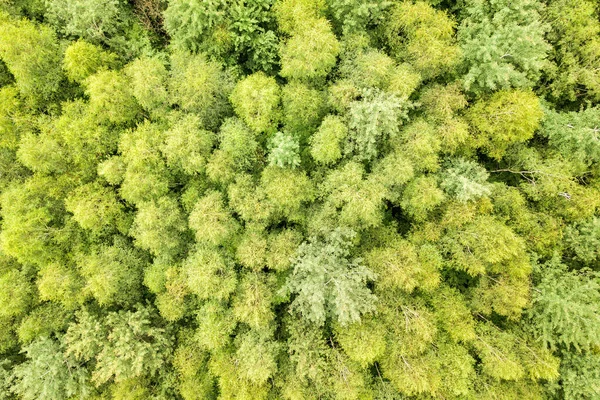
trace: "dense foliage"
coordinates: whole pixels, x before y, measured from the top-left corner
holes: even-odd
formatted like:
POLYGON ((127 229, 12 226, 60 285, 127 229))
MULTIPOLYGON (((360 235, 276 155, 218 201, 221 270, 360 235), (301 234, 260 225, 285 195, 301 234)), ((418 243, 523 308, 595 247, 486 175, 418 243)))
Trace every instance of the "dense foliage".
POLYGON ((600 7, 595 0, 5 0, 0 2, 0 400, 199 400, 600 399, 600 7))

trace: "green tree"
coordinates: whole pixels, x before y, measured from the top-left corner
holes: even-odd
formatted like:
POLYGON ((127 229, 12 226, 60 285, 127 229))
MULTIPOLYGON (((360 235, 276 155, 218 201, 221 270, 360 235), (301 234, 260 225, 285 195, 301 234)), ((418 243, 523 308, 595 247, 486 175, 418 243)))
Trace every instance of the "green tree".
POLYGON ((348 129, 341 117, 333 115, 327 115, 323 120, 317 131, 310 139, 310 151, 314 160, 321 164, 332 164, 339 160, 342 156, 343 144, 348 135, 348 129))
POLYGON ((121 203, 120 203, 116 194, 111 188, 104 187, 96 182, 77 187, 65 200, 65 206, 66 210, 72 213, 75 219, 83 229, 87 229, 95 233, 109 232, 115 228, 122 233, 126 233, 129 227, 130 219, 121 203))
POLYGON ((331 29, 329 22, 323 18, 305 20, 298 24, 290 38, 284 43, 280 50, 281 66, 280 76, 287 78, 308 81, 321 80, 327 76, 336 63, 336 59, 339 53, 339 43, 331 29))
POLYGON ((11 388, 12 392, 24 399, 31 400, 38 399, 42 397, 51 400, 65 399, 74 396, 87 396, 91 394, 92 390, 89 380, 89 372, 84 368, 78 367, 76 363, 71 360, 66 359, 59 343, 52 339, 43 337, 25 347, 23 351, 26 355, 27 361, 15 367, 13 371, 15 382, 11 388))
POLYGON ((3 252, 25 264, 31 264, 41 266, 61 258, 61 247, 58 242, 60 231, 63 226, 62 221, 65 212, 61 203, 60 189, 52 179, 34 176, 23 183, 14 185, 2 193, 0 200, 2 207, 3 228, 0 234, 3 252))
POLYGON ((542 89, 556 99, 563 101, 580 101, 586 99, 597 101, 600 95, 600 76, 597 70, 589 67, 596 64, 600 58, 600 45, 598 37, 600 30, 597 8, 593 2, 586 0, 581 0, 570 2, 563 0, 551 1, 544 14, 550 25, 550 29, 547 35, 547 39, 552 45, 549 55, 552 64, 548 66, 546 72, 549 87, 542 89))
POLYGON ((18 317, 27 313, 28 310, 35 300, 33 288, 26 275, 22 272, 16 269, 12 269, 3 273, 0 277, 0 287, 2 291, 0 295, 0 317, 18 317))
POLYGON ((461 55, 460 49, 454 42, 453 38, 455 23, 445 12, 436 9, 423 1, 412 2, 404 1, 394 5, 391 10, 383 25, 383 33, 391 53, 397 60, 410 63, 426 79, 432 78, 442 73, 447 72, 459 62, 461 55))
POLYGON ((186 112, 196 113, 201 118, 204 128, 212 130, 219 126, 223 118, 231 113, 228 97, 232 89, 231 79, 216 62, 208 61, 203 54, 194 55, 184 52, 176 52, 171 55, 171 65, 170 76, 168 80, 168 89, 172 103, 178 105, 180 109, 186 112))
POLYGON ((58 303, 68 309, 73 310, 77 308, 86 300, 87 295, 84 291, 85 281, 75 266, 71 263, 66 264, 55 262, 55 263, 44 265, 40 270, 36 281, 40 299, 58 303))
POLYGON ((57 30, 66 35, 80 37, 95 42, 106 42, 110 37, 114 36, 122 31, 130 15, 124 3, 119 0, 102 1, 86 0, 47 0, 47 10, 45 16, 51 24, 55 26, 57 30))
POLYGON ((139 114, 140 108, 133 95, 126 76, 122 72, 114 71, 103 71, 102 70, 85 79, 86 92, 90 99, 90 112, 95 115, 97 119, 117 124, 122 124, 131 123, 139 114))
POLYGON ((399 134, 399 129, 403 119, 408 119, 407 111, 411 104, 393 95, 389 95, 383 92, 367 92, 361 101, 354 102, 349 105, 349 127, 345 152, 354 154, 360 160, 371 161, 379 155, 383 142, 399 134))
POLYGON ((165 27, 167 31, 173 39, 176 47, 183 49, 188 49, 194 51, 201 49, 204 42, 212 41, 216 45, 226 46, 231 39, 225 34, 223 26, 225 22, 227 5, 225 1, 221 0, 209 1, 211 2, 197 1, 190 2, 182 1, 176 1, 170 2, 168 8, 164 11, 165 27))
POLYGON ((70 325, 65 338, 66 353, 71 355, 78 361, 96 360, 95 367, 92 373, 92 380, 97 387, 112 380, 117 383, 136 378, 155 375, 165 366, 167 354, 171 351, 172 339, 164 329, 155 325, 154 318, 151 308, 139 307, 136 311, 128 311, 110 312, 103 320, 85 311, 78 314, 78 322, 70 325))
POLYGON ((118 66, 118 61, 117 56, 113 53, 103 50, 100 46, 89 43, 83 40, 78 40, 67 47, 64 54, 63 67, 67 77, 71 80, 82 84, 88 77, 103 69, 112 69, 118 66))
POLYGON ((8 15, 2 14, 0 18, 0 57, 14 77, 20 93, 33 105, 43 106, 54 99, 60 89, 63 78, 61 67, 62 54, 55 34, 49 27, 42 25, 36 25, 31 21, 24 19, 18 21, 9 19, 8 15))
POLYGON ((540 77, 542 68, 546 65, 546 58, 550 47, 543 37, 549 28, 542 20, 540 13, 543 7, 542 2, 537 0, 501 1, 479 0, 468 0, 462 10, 462 22, 458 29, 458 39, 464 55, 464 86, 469 92, 482 93, 503 89, 532 87, 540 77))
POLYGON ((257 164, 262 155, 261 152, 261 147, 255 133, 250 130, 242 121, 236 118, 231 118, 226 120, 221 126, 218 138, 220 142, 219 149, 213 153, 208 162, 207 169, 207 175, 214 181, 224 184, 228 184, 233 180, 236 173, 242 171, 251 171, 257 164))
POLYGON ((385 193, 384 186, 370 176, 366 176, 364 167, 360 164, 355 162, 349 162, 329 172, 320 188, 321 197, 325 199, 324 212, 338 211, 340 222, 346 225, 360 227, 375 227, 380 225, 382 221, 383 201, 385 193))
POLYGON ((165 134, 161 126, 146 121, 134 130, 127 131, 120 136, 119 149, 122 156, 120 159, 109 159, 101 165, 109 169, 105 170, 107 181, 114 184, 122 182, 120 192, 122 198, 134 204, 155 200, 167 194, 170 186, 172 177, 162 156, 161 150, 165 139, 165 134))
POLYGON ((306 85, 296 82, 292 82, 283 87, 281 93, 283 109, 283 116, 282 120, 286 130, 304 139, 317 128, 327 110, 325 98, 324 94, 318 90, 312 89, 306 85))
POLYGON ((233 266, 233 262, 222 254, 218 249, 208 248, 198 246, 186 259, 183 263, 183 270, 189 290, 201 299, 218 299, 226 300, 235 291, 238 280, 237 274, 233 266))
POLYGON ((578 112, 572 112, 562 113, 550 111, 545 112, 540 131, 541 136, 548 138, 549 142, 549 147, 556 150, 565 158, 573 162, 582 172, 595 165, 600 161, 600 148, 596 139, 598 134, 597 127, 600 120, 600 109, 596 107, 581 110, 578 112))
POLYGON ((479 145, 492 157, 497 159, 501 159, 510 145, 531 139, 540 124, 543 114, 539 100, 531 91, 512 90, 514 91, 501 91, 494 94, 487 100, 479 100, 469 111, 469 120, 476 130, 475 137, 479 145))
POLYGON ((268 77, 263 72, 258 72, 249 76, 237 83, 231 94, 230 99, 236 113, 255 133, 259 134, 264 132, 271 133, 276 129, 280 116, 279 104, 280 102, 280 89, 277 83, 273 77, 268 77))
POLYGON ((216 246, 223 244, 232 238, 238 229, 238 225, 225 206, 222 194, 216 191, 206 192, 205 196, 198 200, 191 213, 189 219, 189 225, 196 235, 196 239, 198 243, 216 246))
POLYGON ((390 147, 395 151, 398 156, 401 156, 411 163, 415 171, 420 172, 436 172, 440 167, 440 154, 442 151, 442 139, 443 131, 436 129, 435 125, 423 119, 420 118, 413 121, 400 131, 400 134, 395 137, 389 139, 390 147))
POLYGON ((391 2, 380 0, 330 0, 327 3, 336 24, 345 33, 351 33, 363 31, 369 26, 377 24, 383 19, 384 13, 390 5, 391 2))
POLYGON ((376 298, 366 286, 367 281, 375 279, 376 275, 360 263, 359 259, 351 259, 351 242, 356 235, 353 231, 345 229, 337 229, 322 239, 313 238, 299 247, 295 259, 292 272, 285 285, 285 291, 296 295, 291 304, 291 309, 300 313, 306 320, 319 325, 323 325, 327 319, 333 319, 343 325, 354 322, 360 321, 362 315, 373 311, 376 298))
POLYGON ((162 60, 157 57, 141 57, 128 64, 125 68, 125 72, 131 81, 131 92, 139 104, 145 109, 152 113, 160 113, 166 111, 170 105, 169 93, 167 91, 168 72, 162 60))
POLYGON ((313 184, 305 172, 297 169, 283 168, 275 166, 271 166, 264 169, 261 176, 261 187, 264 192, 268 205, 272 207, 274 218, 284 218, 290 221, 299 221, 303 220, 306 206, 314 200, 315 196, 315 189, 313 184))
POLYGON ((573 258, 574 259, 584 264, 594 266, 599 258, 598 249, 598 243, 600 239, 600 219, 595 217, 587 221, 573 225, 567 226, 565 230, 565 241, 566 247, 573 258))
POLYGON ((49 302, 45 302, 32 309, 21 321, 16 331, 19 341, 24 345, 29 344, 38 338, 49 337, 53 334, 57 335, 61 332, 65 331, 73 316, 71 312, 60 304, 49 302))
POLYGON ((305 21, 315 19, 324 16, 326 9, 326 4, 324 0, 309 1, 305 0, 283 0, 274 4, 274 11, 280 30, 285 33, 290 34, 299 28, 305 21))
POLYGON ((275 292, 275 280, 273 276, 259 272, 248 272, 241 278, 237 289, 232 301, 233 314, 239 322, 245 323, 253 329, 267 328, 273 321, 275 317, 273 310, 273 299, 275 292))
POLYGON ((211 351, 223 348, 230 343, 232 334, 237 324, 231 308, 226 307, 222 302, 209 300, 202 305, 197 311, 197 315, 196 319, 198 326, 195 332, 195 338, 201 347, 211 351))
POLYGON ((182 211, 177 201, 171 197, 161 197, 155 201, 140 203, 132 225, 130 235, 134 237, 136 246, 149 251, 155 256, 162 255, 174 255, 179 253, 184 248, 185 244, 187 225, 182 211))
POLYGON ((77 262, 80 271, 87 284, 87 288, 98 302, 102 306, 114 304, 127 306, 136 304, 140 299, 143 268, 147 265, 144 255, 134 249, 123 239, 115 237, 114 243, 110 246, 105 245, 92 249, 90 253, 79 256, 77 262))
POLYGON ((300 146, 296 138, 291 135, 280 132, 277 132, 272 138, 270 143, 271 149, 269 156, 269 165, 283 168, 287 167, 294 168, 299 166, 301 161, 299 153, 300 146))
POLYGON ((277 56, 278 38, 274 31, 273 15, 269 11, 274 1, 227 1, 217 0, 208 2, 196 1, 191 2, 179 1, 170 2, 164 13, 165 27, 170 36, 175 47, 179 49, 206 52, 211 56, 227 63, 243 66, 253 71, 260 70, 271 71, 277 63, 277 56))
POLYGON ((425 245, 420 248, 401 238, 397 238, 387 243, 385 247, 379 247, 370 251, 365 257, 366 264, 378 275, 377 285, 381 288, 399 288, 411 293, 416 287, 426 292, 435 289, 439 284, 441 279, 439 271, 442 265, 442 258, 433 245, 425 245))
POLYGON ((400 204, 408 216, 418 221, 422 221, 426 219, 429 213, 433 211, 437 207, 445 200, 444 192, 439 188, 435 178, 431 176, 419 176, 410 182, 404 190, 400 204))
POLYGON ((442 180, 440 186, 451 196, 462 202, 472 200, 491 194, 490 185, 486 183, 489 175, 485 169, 473 161, 462 159, 456 159, 450 161, 446 170, 442 172, 442 180))
POLYGON ((597 354, 589 353, 581 355, 570 353, 563 358, 560 371, 562 382, 561 388, 564 399, 592 399, 600 393, 598 389, 598 383, 600 380, 599 372, 600 361, 597 354))
POLYGON ((552 262, 541 266, 542 277, 533 294, 532 305, 530 313, 537 338, 553 348, 560 346, 568 349, 572 347, 579 351, 592 349, 598 346, 600 339, 598 327, 600 323, 600 316, 595 307, 600 291, 600 281, 597 273, 588 270, 576 271, 568 271, 565 265, 552 262))
POLYGON ((274 375, 277 369, 276 357, 280 347, 277 342, 267 337, 264 333, 252 330, 244 334, 240 335, 236 338, 237 346, 237 350, 234 357, 236 365, 238 369, 237 373, 244 379, 255 385, 264 385, 270 377, 274 375))
POLYGON ((189 114, 177 119, 166 132, 166 138, 162 151, 167 160, 167 164, 170 168, 183 171, 185 174, 193 175, 199 174, 205 171, 207 160, 210 155, 216 140, 216 135, 212 132, 201 129, 202 123, 198 116, 189 114))

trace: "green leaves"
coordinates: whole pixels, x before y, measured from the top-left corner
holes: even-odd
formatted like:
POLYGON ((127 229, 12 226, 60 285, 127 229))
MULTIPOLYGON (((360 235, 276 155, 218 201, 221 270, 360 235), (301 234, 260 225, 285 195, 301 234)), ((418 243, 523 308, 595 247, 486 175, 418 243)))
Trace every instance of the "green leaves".
POLYGON ((185 233, 187 229, 187 225, 182 212, 176 200, 169 197, 162 197, 155 201, 141 203, 133 223, 131 231, 131 236, 135 238, 135 243, 138 247, 148 250, 155 256, 162 255, 173 255, 181 251, 184 245, 185 233))
POLYGON ((332 164, 339 160, 342 156, 342 144, 348 134, 348 129, 340 117, 333 115, 329 115, 324 118, 317 132, 310 138, 311 146, 310 151, 312 156, 318 163, 325 164, 332 164))
POLYGON ((548 83, 548 87, 543 90, 557 100, 567 101, 597 100, 600 93, 600 76, 597 70, 589 67, 598 62, 600 55, 598 36, 600 32, 600 24, 597 17, 597 11, 593 2, 586 0, 571 2, 563 0, 558 0, 550 3, 544 13, 550 25, 550 29, 547 35, 549 41, 553 46, 550 55, 552 64, 548 66, 546 72, 548 83))
POLYGON ((138 105, 130 89, 126 78, 123 74, 116 71, 101 71, 85 79, 85 84, 87 93, 90 98, 90 112, 96 115, 98 119, 117 124, 121 124, 129 122, 135 119, 140 110, 138 105))
POLYGON ((112 189, 104 187, 96 182, 81 186, 74 190, 65 201, 65 209, 74 214, 74 219, 78 222, 81 227, 99 233, 104 230, 108 230, 116 228, 123 233, 126 233, 128 229, 128 217, 124 210, 123 205, 119 203, 116 193, 112 189))
POLYGON ((0 399, 245 400, 519 399, 598 398, 599 319, 600 167, 598 88, 598 11, 591 0, 398 0, 132 0, 21 0, 1 3, 0 25, 0 358, 0 399))
POLYGON ((67 76, 71 80, 80 83, 84 82, 87 78, 100 70, 117 66, 117 58, 115 54, 105 51, 99 46, 87 42, 83 40, 79 40, 66 47, 65 52, 63 66, 67 76))
POLYGON ((174 38, 175 46, 183 49, 198 50, 203 40, 210 36, 219 24, 224 20, 225 12, 226 2, 222 0, 213 0, 209 1, 176 1, 170 2, 168 7, 164 13, 166 31, 174 38))
POLYGON ((171 36, 174 47, 181 50, 200 51, 207 52, 210 56, 234 65, 243 65, 252 71, 261 70, 269 72, 273 69, 277 62, 277 56, 278 38, 273 30, 273 17, 269 10, 273 1, 234 1, 212 0, 207 2, 203 1, 170 1, 164 13, 166 31, 171 36))
POLYGON ((132 305, 139 301, 142 281, 142 271, 146 264, 145 259, 142 254, 129 246, 124 240, 117 238, 112 246, 103 246, 98 249, 94 249, 90 254, 80 256, 77 262, 83 276, 87 282, 87 287, 100 305, 118 304, 123 305, 132 305))
POLYGON ((402 120, 407 118, 407 109, 408 104, 404 101, 393 95, 388 95, 382 92, 367 92, 361 101, 354 102, 349 105, 349 133, 345 151, 349 153, 354 153, 359 160, 364 160, 369 161, 377 157, 383 142, 387 139, 398 135, 402 120))
POLYGON ((555 380, 558 376, 559 361, 544 348, 540 348, 532 343, 528 343, 521 338, 501 330, 489 323, 478 325, 477 330, 478 337, 474 344, 482 361, 482 368, 485 373, 497 379, 510 380, 518 380, 526 374, 535 379, 555 380))
POLYGON ((366 262, 379 277, 378 282, 379 287, 384 288, 399 288, 411 293, 416 288, 426 291, 434 289, 439 285, 440 277, 438 270, 441 266, 442 261, 440 256, 434 247, 428 246, 424 246, 420 249, 404 239, 397 238, 389 243, 384 247, 374 249, 366 255, 366 262))
POLYGON ((504 154, 509 146, 516 143, 523 142, 531 138, 540 124, 543 114, 539 100, 532 92, 518 90, 497 92, 487 101, 481 100, 472 107, 469 112, 469 120, 476 130, 476 139, 481 147, 493 158, 500 159, 504 154))
POLYGON ((249 76, 236 85, 230 97, 232 103, 237 114, 254 132, 259 134, 265 132, 269 133, 273 131, 279 119, 279 113, 278 109, 280 100, 280 90, 274 78, 267 77, 264 73, 260 72, 249 76))
POLYGON ((53 339, 42 337, 24 348, 24 352, 27 357, 27 361, 15 367, 12 375, 17 379, 11 390, 25 400, 33 400, 41 397, 51 400, 56 400, 68 398, 72 396, 87 396, 91 391, 88 372, 85 368, 79 368, 75 363, 65 360, 59 344, 53 339))
POLYGON ((564 264, 550 263, 543 266, 542 270, 544 274, 533 295, 533 306, 530 312, 538 338, 551 347, 563 346, 568 349, 572 347, 579 351, 590 350, 598 346, 600 340, 599 331, 600 317, 596 305, 600 296, 600 282, 596 272, 587 270, 579 271, 566 271, 564 264))
POLYGON ((190 215, 189 223, 190 227, 195 231, 197 241, 202 244, 205 243, 213 246, 217 246, 225 243, 235 232, 237 228, 237 223, 231 216, 224 205, 222 195, 216 191, 208 192, 208 193, 196 203, 190 215))
POLYGON ((490 185, 486 183, 489 176, 486 170, 475 162, 463 159, 455 159, 450 162, 447 169, 442 174, 442 181, 440 185, 445 191, 459 201, 464 202, 491 194, 490 185))
POLYGON ((503 89, 532 87, 540 77, 542 68, 546 65, 546 57, 550 47, 543 37, 548 28, 542 21, 540 14, 543 5, 537 0, 502 1, 472 0, 467 2, 463 10, 463 20, 458 29, 458 37, 464 58, 463 64, 466 70, 464 85, 467 90, 476 93, 485 93, 503 89))
POLYGON ((583 170, 600 161, 600 146, 598 143, 598 130, 597 126, 600 121, 600 109, 596 107, 584 109, 578 112, 559 113, 551 111, 545 112, 541 128, 541 135, 548 138, 550 146, 555 149, 563 156, 572 161, 583 170))
POLYGON ((196 113, 201 119, 204 127, 208 129, 214 129, 219 126, 223 118, 229 115, 231 111, 227 99, 232 88, 231 81, 228 74, 224 72, 216 62, 209 61, 204 54, 193 55, 186 52, 177 52, 171 55, 171 64, 170 77, 168 81, 168 89, 171 94, 171 102, 178 105, 180 109, 186 112, 196 113))
POLYGON ((0 19, 0 56, 15 79, 17 87, 22 96, 26 98, 32 106, 45 106, 57 94, 63 77, 61 69, 61 53, 55 33, 47 26, 38 26, 26 19, 18 20, 12 20, 5 14, 1 14, 0 19))
POLYGON ((184 262, 183 269, 187 285, 190 291, 201 299, 221 299, 226 300, 235 289, 237 282, 237 275, 230 260, 227 259, 216 249, 198 247, 184 262))
POLYGON ((92 376, 94 381, 98 385, 111 380, 118 382, 145 375, 153 375, 159 372, 164 365, 166 356, 171 346, 171 339, 163 329, 152 325, 150 309, 140 307, 136 312, 126 312, 110 313, 104 322, 107 329, 107 336, 102 339, 100 351, 97 355, 97 364, 92 376))
POLYGON ((269 163, 271 166, 275 166, 283 168, 287 167, 294 168, 300 166, 299 144, 293 136, 278 132, 271 138, 271 151, 269 155, 269 163))
POLYGON ((28 308, 32 304, 34 299, 33 294, 33 288, 31 284, 23 273, 15 269, 4 272, 0 277, 0 287, 2 291, 0 295, 0 316, 5 317, 11 317, 20 316, 26 313, 28 308))
POLYGON ((336 58, 339 52, 339 44, 331 29, 329 22, 323 18, 311 19, 301 21, 294 29, 292 36, 284 43, 280 50, 281 66, 280 75, 286 78, 307 81, 319 81, 326 77, 336 63, 336 58))
POLYGON ((71 324, 65 337, 65 344, 66 352, 79 361, 85 361, 96 360, 92 376, 92 380, 97 387, 112 380, 117 383, 140 377, 155 375, 165 364, 165 358, 171 346, 171 339, 162 328, 157 327, 152 324, 153 317, 150 309, 139 306, 136 311, 130 311, 110 312, 103 320, 85 311, 79 313, 77 324, 71 324))
POLYGON ((204 172, 206 165, 216 139, 216 135, 208 130, 201 129, 201 120, 195 115, 186 115, 177 119, 166 133, 166 139, 162 151, 167 160, 167 165, 172 168, 182 170, 185 174, 194 175, 204 172))
POLYGON ((414 3, 407 1, 403 1, 391 8, 390 14, 383 25, 383 29, 387 45, 391 51, 392 55, 398 60, 408 62, 427 79, 432 78, 451 69, 460 59, 460 49, 454 44, 453 33, 455 23, 445 12, 439 11, 423 1, 418 1, 414 3))
POLYGON ((310 242, 302 244, 299 248, 295 259, 293 272, 286 282, 285 291, 296 295, 291 305, 292 309, 299 312, 307 320, 318 325, 323 325, 328 318, 332 318, 342 325, 360 321, 362 315, 374 310, 375 297, 365 285, 367 281, 374 279, 376 275, 361 264, 359 259, 350 259, 350 242, 356 234, 351 230, 339 229, 332 232, 323 239, 312 238, 310 242))
POLYGON ((113 37, 121 31, 126 23, 129 16, 126 9, 121 1, 117 0, 102 1, 86 0, 51 0, 46 3, 48 8, 46 14, 46 16, 51 24, 58 28, 59 31, 69 36, 81 37, 96 42, 106 42, 108 38, 113 37))

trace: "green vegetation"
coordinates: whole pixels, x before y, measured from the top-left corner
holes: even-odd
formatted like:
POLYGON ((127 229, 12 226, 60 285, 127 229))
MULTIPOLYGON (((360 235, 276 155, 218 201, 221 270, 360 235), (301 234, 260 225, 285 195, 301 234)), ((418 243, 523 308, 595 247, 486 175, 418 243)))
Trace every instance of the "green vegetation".
POLYGON ((600 394, 600 7, 591 0, 0 0, 0 400, 560 400, 598 400, 600 394))

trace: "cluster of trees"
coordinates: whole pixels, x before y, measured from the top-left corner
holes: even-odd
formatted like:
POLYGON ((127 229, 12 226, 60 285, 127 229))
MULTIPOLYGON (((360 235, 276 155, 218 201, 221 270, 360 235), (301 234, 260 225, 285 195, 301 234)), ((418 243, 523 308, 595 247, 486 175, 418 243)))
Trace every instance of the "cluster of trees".
POLYGON ((103 0, 3 0, 0 11, 0 399, 46 400, 105 399, 389 400, 406 399, 600 399, 600 12, 596 0, 103 0))

